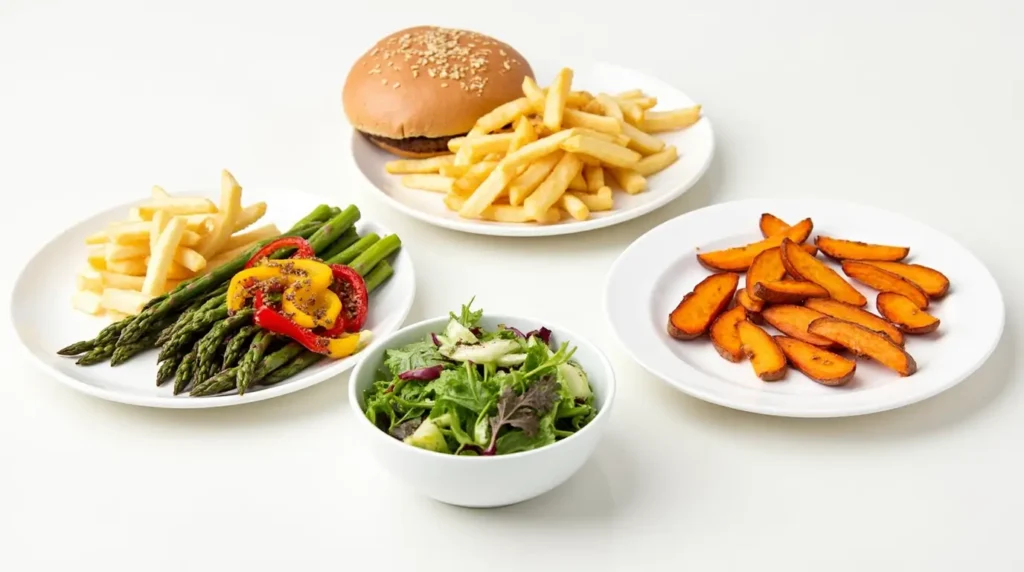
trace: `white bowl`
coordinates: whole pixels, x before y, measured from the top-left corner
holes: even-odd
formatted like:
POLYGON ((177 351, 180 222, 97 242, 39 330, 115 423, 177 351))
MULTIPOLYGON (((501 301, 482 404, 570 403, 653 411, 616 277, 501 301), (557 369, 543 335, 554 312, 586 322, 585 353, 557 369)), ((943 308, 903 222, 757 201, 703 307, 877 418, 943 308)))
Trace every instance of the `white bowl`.
POLYGON ((572 436, 542 448, 503 456, 483 457, 456 456, 433 452, 405 444, 382 431, 367 419, 363 409, 365 392, 374 382, 386 350, 422 340, 431 332, 441 332, 448 321, 448 316, 434 318, 405 327, 382 339, 368 350, 355 367, 350 379, 349 400, 369 448, 380 464, 407 485, 429 497, 447 504, 479 508, 510 505, 534 498, 555 488, 570 478, 592 454, 608 421, 615 393, 614 373, 608 360, 596 346, 580 335, 550 322, 518 316, 485 314, 480 326, 490 330, 503 323, 527 332, 545 325, 551 330, 553 345, 566 342, 577 348, 573 357, 588 375, 598 413, 588 425, 572 436))

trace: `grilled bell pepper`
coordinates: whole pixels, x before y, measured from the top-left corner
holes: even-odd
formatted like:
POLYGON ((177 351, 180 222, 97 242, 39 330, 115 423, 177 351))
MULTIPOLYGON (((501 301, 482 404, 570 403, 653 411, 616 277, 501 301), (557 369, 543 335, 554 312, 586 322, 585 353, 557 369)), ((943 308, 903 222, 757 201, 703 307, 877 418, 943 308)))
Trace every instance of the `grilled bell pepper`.
POLYGON ((301 327, 287 316, 265 303, 263 290, 257 290, 254 297, 255 316, 254 321, 257 326, 296 341, 310 351, 335 359, 340 359, 353 354, 358 347, 360 337, 358 333, 344 335, 340 337, 331 337, 317 334, 313 330, 301 327))
MULTIPOLYGON (((235 312, 243 308, 255 290, 279 291, 284 293, 284 298, 307 298, 329 289, 334 279, 330 266, 314 259, 285 259, 281 260, 269 260, 265 264, 248 268, 239 272, 232 277, 227 294, 227 304, 229 312, 235 312)), ((327 322, 333 324, 341 309, 340 302, 327 322)), ((310 316, 311 323, 314 318, 310 316)))
POLYGON ((342 305, 342 312, 344 319, 344 331, 352 333, 359 332, 365 323, 368 311, 368 291, 364 279, 354 270, 347 266, 336 264, 330 265, 334 281, 332 288, 336 291, 343 300, 342 305))
POLYGON ((276 251, 282 248, 295 248, 296 252, 292 256, 293 259, 298 258, 313 258, 315 254, 313 249, 307 240, 301 237, 285 237, 273 241, 263 247, 254 254, 245 265, 245 268, 250 268, 258 265, 263 259, 268 257, 276 251))

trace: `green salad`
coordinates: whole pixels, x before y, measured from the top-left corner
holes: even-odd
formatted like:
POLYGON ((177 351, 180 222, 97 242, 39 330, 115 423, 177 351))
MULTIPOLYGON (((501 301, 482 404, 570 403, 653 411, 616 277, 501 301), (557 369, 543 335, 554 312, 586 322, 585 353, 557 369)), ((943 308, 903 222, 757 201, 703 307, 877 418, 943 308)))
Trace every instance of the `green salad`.
POLYGON ((571 436, 589 423, 597 413, 586 372, 571 359, 575 350, 565 341, 552 350, 551 332, 544 328, 525 333, 509 325, 501 325, 491 332, 478 327, 484 311, 471 309, 472 299, 458 314, 452 313, 444 330, 402 347, 387 350, 375 382, 365 393, 365 413, 370 421, 393 437, 413 446, 445 454, 481 456, 505 455, 539 448, 571 436))

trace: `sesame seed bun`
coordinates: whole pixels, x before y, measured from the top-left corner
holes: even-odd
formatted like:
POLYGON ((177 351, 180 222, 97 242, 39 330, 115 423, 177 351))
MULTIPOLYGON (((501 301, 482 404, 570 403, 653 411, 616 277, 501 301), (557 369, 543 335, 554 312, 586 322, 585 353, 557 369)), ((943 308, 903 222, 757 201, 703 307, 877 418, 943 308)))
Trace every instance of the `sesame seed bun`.
POLYGON ((532 69, 521 54, 503 42, 475 32, 427 26, 420 26, 399 31, 384 38, 355 62, 345 82, 342 97, 345 114, 354 127, 387 151, 422 157, 446 152, 423 144, 422 138, 449 138, 467 133, 478 118, 499 105, 523 96, 521 87, 524 77, 533 75, 532 69), (402 140, 420 138, 415 149, 405 149, 402 140))

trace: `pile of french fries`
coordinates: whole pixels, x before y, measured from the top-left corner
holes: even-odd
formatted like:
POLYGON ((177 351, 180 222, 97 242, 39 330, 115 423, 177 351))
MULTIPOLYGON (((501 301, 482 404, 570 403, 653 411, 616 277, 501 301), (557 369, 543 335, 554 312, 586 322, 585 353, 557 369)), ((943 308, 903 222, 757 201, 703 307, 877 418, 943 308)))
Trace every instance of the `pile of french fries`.
POLYGON ((268 206, 263 201, 242 207, 242 188, 226 169, 222 172, 220 205, 201 197, 172 196, 159 186, 153 187, 150 200, 129 210, 127 219, 113 223, 85 239, 88 265, 78 273, 72 302, 76 309, 92 315, 105 315, 115 319, 137 314, 150 299, 171 290, 181 281, 207 272, 244 252, 256 242, 280 234, 280 230, 273 224, 250 228, 265 215, 268 206))
POLYGON ((418 160, 395 160, 386 165, 387 172, 401 175, 405 187, 445 193, 444 205, 466 218, 512 223, 553 223, 562 220, 565 212, 575 220, 587 220, 592 213, 614 209, 613 186, 633 195, 647 190, 647 178, 674 163, 678 157, 677 149, 651 134, 690 127, 701 118, 701 105, 668 111, 654 111, 658 100, 636 89, 614 95, 571 90, 574 72, 564 67, 548 88, 541 89, 532 77, 526 77, 522 85, 524 96, 504 104, 481 117, 466 136, 449 140, 451 154, 418 160))

